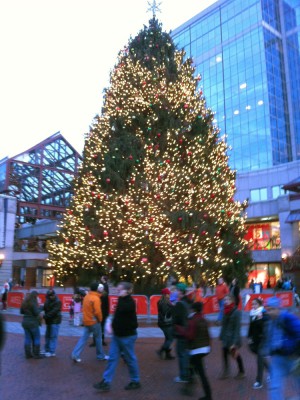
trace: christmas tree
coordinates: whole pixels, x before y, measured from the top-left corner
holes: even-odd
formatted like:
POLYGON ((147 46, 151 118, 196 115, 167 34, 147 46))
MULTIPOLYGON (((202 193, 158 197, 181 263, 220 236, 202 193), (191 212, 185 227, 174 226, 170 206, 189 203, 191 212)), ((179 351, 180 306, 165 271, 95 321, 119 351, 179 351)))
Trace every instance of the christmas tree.
POLYGON ((225 140, 213 123, 214 115, 206 105, 205 99, 199 86, 200 76, 195 76, 195 69, 191 58, 185 59, 184 50, 177 50, 170 35, 164 31, 153 13, 153 18, 118 55, 118 61, 110 75, 110 86, 105 90, 103 111, 100 116, 96 116, 86 138, 81 169, 79 175, 74 184, 74 196, 59 230, 57 241, 52 243, 49 250, 49 262, 55 270, 58 284, 62 284, 70 276, 78 277, 83 271, 103 269, 115 279, 125 279, 146 284, 158 284, 164 282, 171 274, 180 279, 213 282, 222 274, 228 279, 239 278, 241 282, 245 281, 247 268, 251 262, 245 236, 245 204, 234 200, 235 188, 235 172, 230 169, 228 162, 228 150, 225 140))

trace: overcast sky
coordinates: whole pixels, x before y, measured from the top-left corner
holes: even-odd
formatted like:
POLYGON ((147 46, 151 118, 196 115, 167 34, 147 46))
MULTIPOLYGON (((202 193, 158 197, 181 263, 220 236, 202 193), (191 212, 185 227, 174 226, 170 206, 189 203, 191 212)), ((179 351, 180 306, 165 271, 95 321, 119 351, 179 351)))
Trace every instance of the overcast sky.
MULTIPOLYGON (((115 64, 119 50, 126 45, 130 36, 134 37, 153 15, 147 11, 149 7, 147 0, 0 0, 0 48, 1 52, 0 75, 0 160, 6 156, 13 156, 28 149, 58 131, 81 153, 85 135, 94 117, 101 110, 103 89, 108 85, 109 74, 115 64)), ((160 12, 156 15, 163 25, 163 30, 168 32, 174 29, 217 0, 160 0, 160 12)))

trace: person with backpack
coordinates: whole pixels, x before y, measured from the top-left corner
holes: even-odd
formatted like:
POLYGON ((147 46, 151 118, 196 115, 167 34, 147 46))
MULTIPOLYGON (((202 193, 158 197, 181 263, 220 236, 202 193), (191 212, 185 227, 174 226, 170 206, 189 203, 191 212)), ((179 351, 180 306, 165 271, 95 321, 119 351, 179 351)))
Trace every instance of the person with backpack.
POLYGON ((266 302, 266 309, 270 317, 269 321, 265 324, 262 352, 263 356, 269 361, 270 369, 270 381, 268 387, 268 400, 285 400, 285 389, 287 377, 291 376, 300 394, 300 375, 293 372, 298 361, 300 353, 300 319, 295 315, 281 308, 281 300, 276 297, 269 297, 266 302))
POLYGON ((164 288, 161 292, 161 297, 157 304, 158 316, 158 325, 160 329, 161 329, 163 333, 165 338, 164 342, 161 347, 157 352, 158 356, 162 359, 170 360, 175 358, 171 354, 171 346, 174 339, 173 332, 173 312, 174 306, 170 300, 170 296, 171 292, 168 288, 164 288))

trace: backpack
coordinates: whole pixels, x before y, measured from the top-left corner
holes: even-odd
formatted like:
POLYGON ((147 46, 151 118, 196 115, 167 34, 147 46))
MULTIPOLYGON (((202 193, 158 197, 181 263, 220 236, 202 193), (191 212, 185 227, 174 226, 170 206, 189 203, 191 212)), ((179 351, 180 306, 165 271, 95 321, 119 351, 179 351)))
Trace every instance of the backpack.
POLYGON ((300 319, 293 314, 286 312, 281 315, 280 325, 283 331, 283 340, 281 352, 285 355, 295 355, 300 356, 300 319))

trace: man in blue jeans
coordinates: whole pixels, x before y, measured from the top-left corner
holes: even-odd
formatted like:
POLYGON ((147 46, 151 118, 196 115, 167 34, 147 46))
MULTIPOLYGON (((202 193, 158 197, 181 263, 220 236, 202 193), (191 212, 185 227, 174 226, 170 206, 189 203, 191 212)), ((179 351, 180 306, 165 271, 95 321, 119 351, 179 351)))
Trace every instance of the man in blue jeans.
POLYGON ((125 390, 131 390, 141 388, 137 358, 135 354, 134 347, 137 337, 137 329, 138 325, 137 320, 135 303, 131 295, 133 286, 128 282, 120 282, 117 288, 119 297, 114 316, 113 317, 111 330, 112 338, 110 345, 109 360, 106 368, 104 372, 102 381, 93 385, 93 387, 103 392, 109 391, 121 354, 124 359, 129 370, 130 380, 129 384, 125 386, 125 390))
POLYGON ((90 290, 88 294, 84 297, 82 309, 84 330, 82 337, 78 341, 75 347, 72 352, 71 356, 74 362, 78 363, 81 362, 80 356, 91 334, 93 335, 95 341, 96 351, 96 356, 98 360, 106 360, 109 358, 105 354, 103 350, 102 343, 102 336, 101 323, 103 318, 101 308, 101 296, 97 289, 98 289, 98 282, 95 281, 90 284, 90 290))
POLYGON ((46 324, 45 343, 45 357, 52 357, 56 355, 55 353, 57 345, 58 336, 60 324, 62 319, 61 312, 62 305, 54 290, 50 288, 46 295, 46 300, 43 308, 44 312, 44 319, 46 324))

